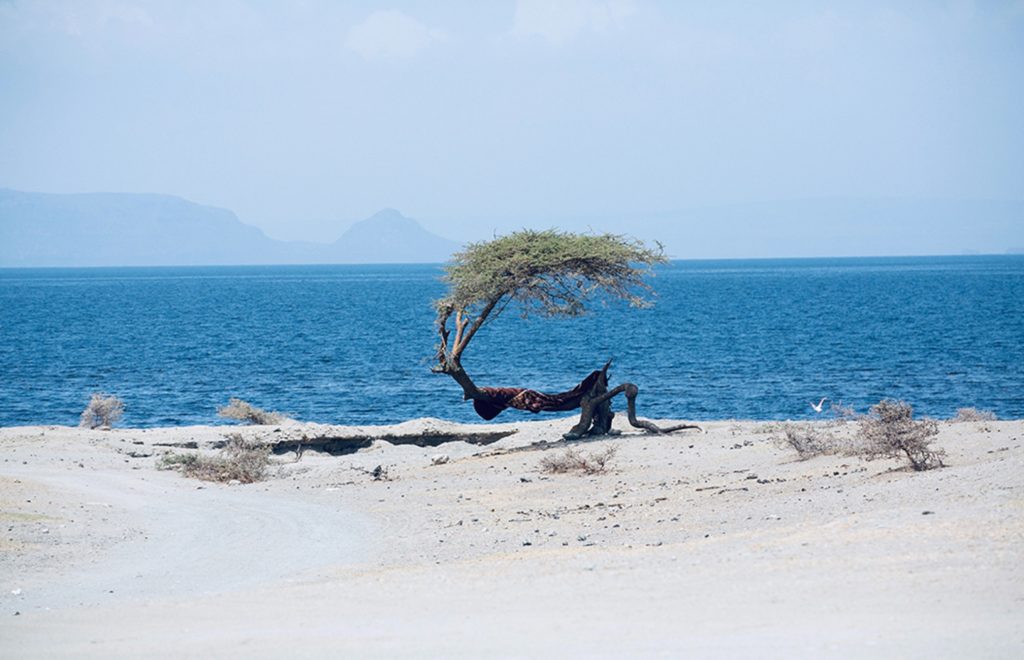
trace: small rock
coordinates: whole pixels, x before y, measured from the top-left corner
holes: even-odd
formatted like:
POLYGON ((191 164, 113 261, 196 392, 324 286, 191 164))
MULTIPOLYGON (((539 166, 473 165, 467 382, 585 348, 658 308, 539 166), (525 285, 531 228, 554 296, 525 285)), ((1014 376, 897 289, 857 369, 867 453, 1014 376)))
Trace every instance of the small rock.
POLYGON ((934 515, 935 512, 934 511, 926 510, 922 512, 922 515, 934 515))
POLYGON ((431 456, 431 465, 440 465, 445 464, 450 462, 450 457, 445 454, 438 454, 431 456))
POLYGON ((532 542, 528 540, 526 541, 524 541, 522 545, 525 546, 532 546, 532 542))
POLYGON ((237 479, 231 479, 228 483, 229 486, 234 486, 241 485, 241 481, 237 479))

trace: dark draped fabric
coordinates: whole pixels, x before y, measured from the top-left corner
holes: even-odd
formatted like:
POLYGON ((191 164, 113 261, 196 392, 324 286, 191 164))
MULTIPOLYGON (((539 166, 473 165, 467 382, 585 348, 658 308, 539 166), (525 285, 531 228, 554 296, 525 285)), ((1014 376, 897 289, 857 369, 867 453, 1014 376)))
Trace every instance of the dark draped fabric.
POLYGON ((478 415, 485 420, 491 420, 508 407, 535 413, 543 411, 566 411, 578 408, 582 399, 602 376, 605 370, 595 370, 576 386, 569 391, 558 393, 545 393, 523 388, 501 387, 503 388, 485 387, 479 389, 489 398, 483 399, 474 399, 473 406, 478 415))

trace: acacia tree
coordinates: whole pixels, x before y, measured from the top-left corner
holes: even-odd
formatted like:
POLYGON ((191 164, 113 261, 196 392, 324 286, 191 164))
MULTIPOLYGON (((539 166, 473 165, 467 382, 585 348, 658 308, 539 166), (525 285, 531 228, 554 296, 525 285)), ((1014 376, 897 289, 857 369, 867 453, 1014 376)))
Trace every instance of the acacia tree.
POLYGON ((525 316, 570 317, 585 314, 594 299, 602 296, 622 300, 635 307, 649 307, 651 288, 643 279, 653 265, 666 262, 660 243, 653 249, 636 240, 614 235, 584 235, 553 231, 524 230, 489 241, 469 244, 463 251, 455 254, 443 278, 449 289, 447 295, 435 302, 439 340, 434 371, 452 376, 483 419, 491 419, 508 406, 533 412, 581 409, 581 419, 565 437, 574 438, 587 434, 605 434, 611 429, 611 399, 619 394, 626 394, 628 418, 633 426, 654 433, 664 433, 697 426, 683 425, 664 428, 636 418, 635 405, 638 389, 632 382, 607 389, 609 362, 566 393, 549 394, 523 388, 477 387, 460 362, 466 349, 481 327, 497 318, 512 304, 525 316))

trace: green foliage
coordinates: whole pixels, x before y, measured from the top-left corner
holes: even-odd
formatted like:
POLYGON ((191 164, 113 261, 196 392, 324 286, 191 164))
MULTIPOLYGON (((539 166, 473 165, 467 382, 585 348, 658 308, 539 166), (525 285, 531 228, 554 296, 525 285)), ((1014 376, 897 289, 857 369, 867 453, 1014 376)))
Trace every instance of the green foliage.
POLYGON ((651 289, 642 281, 652 265, 666 262, 660 244, 653 250, 636 240, 611 234, 597 235, 574 234, 552 230, 541 231, 525 230, 489 241, 470 244, 454 256, 443 280, 449 285, 449 294, 435 303, 442 317, 457 311, 477 312, 500 301, 502 306, 494 310, 496 315, 510 302, 519 302, 524 315, 534 312, 546 316, 577 316, 586 312, 586 303, 599 293, 623 300, 634 306, 645 306, 649 304, 645 296, 651 289))

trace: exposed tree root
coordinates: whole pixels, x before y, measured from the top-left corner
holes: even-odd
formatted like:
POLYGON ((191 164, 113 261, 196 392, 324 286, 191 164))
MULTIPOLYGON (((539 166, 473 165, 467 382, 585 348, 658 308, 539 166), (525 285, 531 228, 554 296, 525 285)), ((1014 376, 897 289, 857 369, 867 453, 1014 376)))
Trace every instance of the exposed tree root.
POLYGON ((614 414, 611 410, 610 401, 620 394, 626 394, 628 422, 634 427, 642 429, 653 434, 665 434, 687 429, 703 430, 699 425, 689 424, 682 424, 664 427, 660 427, 650 421, 638 419, 636 415, 636 400, 639 389, 634 383, 623 383, 610 390, 607 389, 607 374, 611 361, 603 367, 601 377, 580 404, 581 414, 579 422, 568 432, 562 436, 566 439, 575 439, 588 435, 603 435, 609 432, 614 414))

